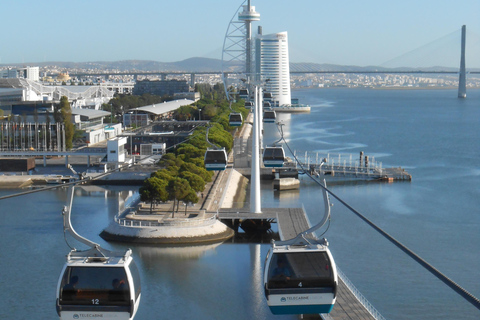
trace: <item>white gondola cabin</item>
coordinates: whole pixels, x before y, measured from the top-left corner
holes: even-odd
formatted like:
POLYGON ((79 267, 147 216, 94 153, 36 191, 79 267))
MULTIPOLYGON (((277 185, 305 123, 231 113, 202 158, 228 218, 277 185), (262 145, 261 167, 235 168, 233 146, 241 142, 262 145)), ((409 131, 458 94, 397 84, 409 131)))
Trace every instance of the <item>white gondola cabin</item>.
POLYGON ((253 107, 253 102, 249 101, 245 101, 245 106, 244 104, 245 108, 249 109, 253 107))
POLYGON ((139 306, 141 291, 140 279, 137 267, 131 256, 131 249, 123 255, 107 257, 99 256, 97 249, 91 249, 96 252, 90 256, 84 253, 73 252, 67 256, 67 261, 60 276, 57 287, 57 312, 61 320, 94 317, 112 318, 126 320, 133 319, 139 306))
POLYGON ((219 149, 208 148, 205 154, 204 158, 204 162, 206 170, 212 171, 213 170, 225 170, 227 165, 227 154, 225 150, 225 148, 219 149))
POLYGON ((139 306, 141 294, 141 289, 139 272, 133 259, 131 248, 124 252, 113 252, 102 248, 97 244, 77 234, 71 225, 70 216, 74 193, 74 186, 69 189, 70 204, 64 207, 63 213, 64 217, 64 231, 69 233, 76 240, 87 245, 91 248, 85 251, 71 250, 57 282, 56 301, 56 310, 61 320, 65 320, 89 318, 113 318, 123 320, 130 320, 134 318, 139 306))
POLYGON ((243 118, 241 113, 230 113, 229 116, 229 125, 233 127, 237 127, 242 125, 243 121, 243 118))
POLYGON ((308 244, 304 246, 290 245, 275 246, 275 243, 268 253, 265 265, 264 286, 268 306, 273 314, 310 314, 329 313, 335 305, 338 280, 336 266, 327 244, 308 244))
POLYGON ((283 147, 279 146, 268 146, 264 148, 263 157, 263 163, 265 167, 283 167, 283 166, 285 159, 285 155, 283 147))

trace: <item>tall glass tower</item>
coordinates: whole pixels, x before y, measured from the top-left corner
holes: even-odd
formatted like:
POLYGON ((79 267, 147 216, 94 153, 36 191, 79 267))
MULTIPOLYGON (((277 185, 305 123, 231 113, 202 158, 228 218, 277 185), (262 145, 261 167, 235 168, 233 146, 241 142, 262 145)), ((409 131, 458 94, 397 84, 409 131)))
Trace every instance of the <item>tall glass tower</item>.
POLYGON ((256 39, 255 44, 255 60, 256 80, 265 82, 265 91, 271 93, 276 105, 280 106, 285 105, 291 105, 290 77, 289 64, 288 41, 287 32, 278 33, 265 35, 259 34, 256 39))

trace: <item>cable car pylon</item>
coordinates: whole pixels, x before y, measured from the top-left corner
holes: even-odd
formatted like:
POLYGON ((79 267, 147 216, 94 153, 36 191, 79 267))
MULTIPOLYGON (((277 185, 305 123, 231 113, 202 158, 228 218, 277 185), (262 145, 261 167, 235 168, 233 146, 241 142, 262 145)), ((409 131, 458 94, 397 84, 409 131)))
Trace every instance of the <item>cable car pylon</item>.
POLYGON ((262 101, 261 97, 262 91, 261 87, 255 85, 255 98, 254 111, 253 132, 252 155, 251 174, 251 178, 250 209, 251 213, 260 214, 262 213, 261 208, 261 201, 260 178, 260 125, 261 121, 259 117, 262 101))

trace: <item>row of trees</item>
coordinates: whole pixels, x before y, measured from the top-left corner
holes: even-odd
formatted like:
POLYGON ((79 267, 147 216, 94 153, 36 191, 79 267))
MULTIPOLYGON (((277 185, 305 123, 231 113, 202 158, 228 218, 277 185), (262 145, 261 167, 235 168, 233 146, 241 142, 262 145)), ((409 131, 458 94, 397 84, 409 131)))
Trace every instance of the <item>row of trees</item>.
MULTIPOLYGON (((207 171, 204 167, 204 156, 207 148, 211 147, 206 138, 207 127, 197 127, 193 133, 191 138, 172 152, 164 155, 158 164, 163 168, 153 173, 150 178, 146 179, 140 190, 141 201, 150 202, 152 211, 154 203, 173 200, 173 215, 178 211, 180 200, 189 203, 197 203, 199 199, 197 194, 204 191, 206 183, 212 181, 213 171, 207 171)), ((201 109, 202 119, 210 120, 210 126, 208 140, 219 147, 223 147, 229 152, 233 147, 233 139, 232 132, 234 128, 230 127, 228 117, 230 110, 228 101, 220 98, 216 100, 204 97, 194 104, 177 109, 174 114, 175 120, 183 120, 198 117, 201 109)), ((245 119, 249 111, 243 107, 243 100, 232 104, 232 109, 236 112, 241 112, 245 119)), ((211 92, 216 97, 220 95, 216 86, 211 92)))
POLYGON ((178 209, 180 201, 187 203, 197 203, 199 200, 197 193, 204 191, 206 183, 211 181, 213 173, 206 170, 203 166, 203 162, 201 150, 191 145, 186 145, 177 150, 177 155, 170 153, 164 155, 158 164, 164 168, 153 173, 150 178, 146 179, 140 190, 141 201, 150 202, 150 211, 152 212, 154 203, 160 202, 164 202, 168 200, 173 200, 172 212, 173 216, 178 209))

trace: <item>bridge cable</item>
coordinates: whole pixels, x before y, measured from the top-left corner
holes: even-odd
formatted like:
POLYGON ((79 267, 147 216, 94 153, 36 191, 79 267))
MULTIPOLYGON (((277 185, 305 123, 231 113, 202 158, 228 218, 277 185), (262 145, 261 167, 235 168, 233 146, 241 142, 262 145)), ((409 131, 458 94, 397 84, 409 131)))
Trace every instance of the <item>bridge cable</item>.
POLYGON ((304 172, 316 183, 322 188, 329 193, 351 211, 361 219, 400 249, 439 279, 478 309, 480 310, 480 300, 451 279, 442 273, 432 265, 411 250, 375 224, 355 209, 326 187, 319 181, 312 176, 309 172, 305 170, 303 166, 292 151, 283 136, 283 131, 282 134, 282 138, 290 152, 304 172))

